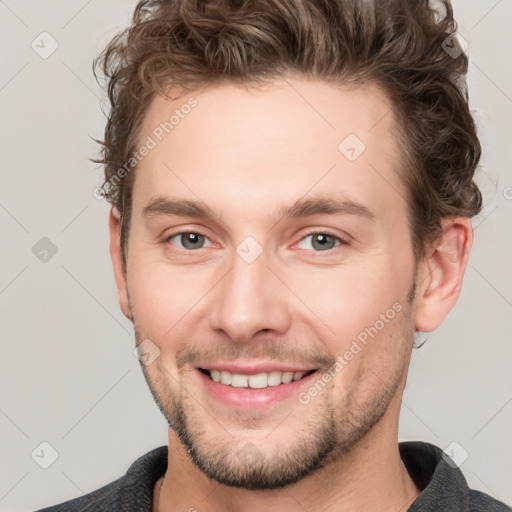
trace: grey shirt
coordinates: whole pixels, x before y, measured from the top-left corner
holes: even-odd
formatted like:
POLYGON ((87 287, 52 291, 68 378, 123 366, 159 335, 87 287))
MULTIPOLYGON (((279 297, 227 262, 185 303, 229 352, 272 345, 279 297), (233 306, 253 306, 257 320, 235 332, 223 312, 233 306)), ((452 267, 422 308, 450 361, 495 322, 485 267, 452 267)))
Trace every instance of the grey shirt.
MULTIPOLYGON (((441 449, 431 444, 422 442, 399 442, 400 455, 412 479, 422 492, 407 511, 412 512, 511 512, 511 508, 482 492, 470 489, 460 469, 444 456, 441 449)), ((135 461, 124 476, 88 494, 51 507, 41 509, 36 512, 90 512, 94 511, 123 512, 152 512, 153 502, 153 491, 155 483, 166 472, 168 452, 167 446, 162 446, 152 450, 135 461)))

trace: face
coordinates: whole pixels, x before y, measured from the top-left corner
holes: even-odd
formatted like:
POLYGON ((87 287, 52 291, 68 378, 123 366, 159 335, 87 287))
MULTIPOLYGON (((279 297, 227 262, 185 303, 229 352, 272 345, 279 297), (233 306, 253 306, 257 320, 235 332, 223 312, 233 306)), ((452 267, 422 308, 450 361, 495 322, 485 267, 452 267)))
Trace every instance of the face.
POLYGON ((158 348, 160 354, 150 365, 141 365, 155 400, 196 465, 209 477, 228 485, 249 489, 272 489, 294 482, 332 462, 371 433, 379 421, 399 411, 389 407, 405 380, 414 330, 414 310, 409 297, 414 282, 415 266, 408 223, 407 192, 397 174, 400 158, 394 133, 395 121, 387 98, 375 87, 346 88, 305 80, 281 81, 254 90, 225 83, 173 101, 155 97, 148 111, 139 136, 141 145, 152 139, 156 142, 136 168, 126 273, 120 286, 121 306, 135 324, 137 340, 158 348), (160 138, 162 126, 178 109, 172 128, 160 138))

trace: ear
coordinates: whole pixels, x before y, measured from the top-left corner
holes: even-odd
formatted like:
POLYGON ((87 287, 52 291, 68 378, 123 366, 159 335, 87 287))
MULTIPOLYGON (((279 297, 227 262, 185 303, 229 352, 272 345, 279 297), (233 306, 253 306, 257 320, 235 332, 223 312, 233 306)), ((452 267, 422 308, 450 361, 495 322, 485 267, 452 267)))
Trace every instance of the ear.
POLYGON ((120 227, 119 213, 116 208, 111 208, 109 216, 110 248, 110 253, 113 265, 116 284, 118 292, 118 298, 121 309, 124 315, 130 320, 133 320, 128 298, 127 279, 126 270, 122 259, 122 255, 120 237, 121 230, 120 227))
POLYGON ((473 240, 473 232, 470 219, 465 217, 443 219, 441 224, 442 232, 439 238, 428 248, 426 257, 421 266, 423 270, 419 273, 418 288, 418 293, 416 301, 416 329, 421 332, 431 332, 440 326, 457 302, 462 286, 464 274, 473 240))

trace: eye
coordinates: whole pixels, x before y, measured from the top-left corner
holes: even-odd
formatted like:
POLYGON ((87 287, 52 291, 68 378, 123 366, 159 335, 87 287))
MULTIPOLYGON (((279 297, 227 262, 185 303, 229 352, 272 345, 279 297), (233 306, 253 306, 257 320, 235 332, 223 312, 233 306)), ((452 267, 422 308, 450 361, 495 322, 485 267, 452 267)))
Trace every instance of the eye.
POLYGON ((193 232, 181 232, 169 236, 166 240, 174 245, 172 241, 174 239, 178 239, 182 245, 181 249, 182 248, 191 251, 200 249, 204 247, 205 241, 209 239, 203 235, 199 233, 193 232))
MULTIPOLYGON (((311 239, 311 245, 316 252, 326 252, 338 246, 349 244, 340 237, 327 232, 312 232, 303 237, 297 245, 300 248, 310 249, 310 247, 300 247, 300 244, 303 244, 306 239, 311 239)), ((178 248, 188 251, 193 251, 205 248, 205 243, 210 240, 205 236, 196 232, 180 232, 170 235, 166 240, 173 245, 178 245, 172 240, 176 239, 179 241, 178 248)))
POLYGON ((330 250, 337 246, 341 245, 345 245, 348 243, 338 236, 331 234, 327 232, 312 232, 302 238, 298 245, 300 249, 301 248, 305 248, 299 245, 309 238, 311 238, 311 243, 313 250, 323 252, 330 250), (340 242, 337 245, 336 242, 340 242))

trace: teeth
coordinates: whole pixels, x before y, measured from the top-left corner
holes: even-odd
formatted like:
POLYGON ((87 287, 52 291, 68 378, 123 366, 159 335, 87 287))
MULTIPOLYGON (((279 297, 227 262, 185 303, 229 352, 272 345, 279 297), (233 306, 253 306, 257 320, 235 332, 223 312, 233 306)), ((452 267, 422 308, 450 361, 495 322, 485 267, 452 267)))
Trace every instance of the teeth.
POLYGON ((292 381, 296 381, 302 378, 306 372, 282 372, 276 371, 268 373, 262 373, 254 375, 245 375, 233 373, 233 374, 227 371, 209 370, 210 375, 213 381, 218 383, 219 382, 225 385, 230 385, 234 387, 261 389, 271 386, 276 386, 283 383, 288 383, 292 381))
POLYGON ((268 374, 267 381, 268 386, 275 386, 281 384, 281 372, 279 372, 275 371, 268 374))
MULTIPOLYGON (((248 383, 248 376, 246 375, 235 374, 231 374, 231 386, 236 387, 247 387, 248 383)), ((255 386, 250 386, 253 387, 255 386)))
POLYGON ((220 382, 223 384, 227 385, 231 385, 232 375, 232 374, 226 371, 221 371, 220 376, 220 382))
POLYGON ((282 375, 282 382, 284 383, 288 383, 292 381, 294 376, 293 372, 284 372, 282 375))
POLYGON ((268 387, 268 375, 265 373, 262 373, 258 374, 249 376, 248 381, 248 383, 249 387, 254 388, 263 388, 268 387))

